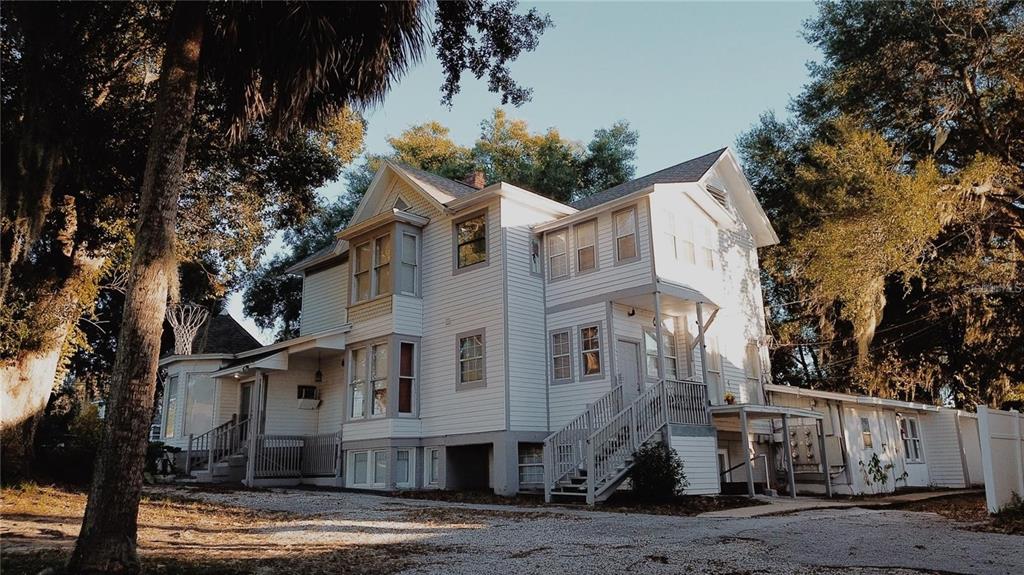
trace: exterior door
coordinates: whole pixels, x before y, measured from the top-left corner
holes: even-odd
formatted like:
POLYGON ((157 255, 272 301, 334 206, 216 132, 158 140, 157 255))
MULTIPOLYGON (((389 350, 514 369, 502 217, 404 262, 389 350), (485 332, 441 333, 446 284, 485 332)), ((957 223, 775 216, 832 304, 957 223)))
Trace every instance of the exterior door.
MULTIPOLYGON (((238 411, 238 416, 237 421, 243 421, 249 418, 251 410, 253 385, 253 382, 242 383, 240 390, 240 401, 238 411)), ((241 427, 241 432, 243 435, 239 438, 244 441, 246 438, 245 433, 249 426, 241 427)))
POLYGON ((634 393, 638 394, 642 391, 641 387, 642 379, 640 375, 640 348, 637 342, 622 340, 616 341, 616 362, 618 383, 622 385, 627 395, 634 393))

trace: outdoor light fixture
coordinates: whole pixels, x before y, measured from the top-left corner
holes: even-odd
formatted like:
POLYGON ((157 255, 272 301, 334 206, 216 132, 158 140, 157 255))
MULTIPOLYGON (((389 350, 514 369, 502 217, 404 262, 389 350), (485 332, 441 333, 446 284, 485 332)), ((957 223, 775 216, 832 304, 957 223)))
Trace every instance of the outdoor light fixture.
POLYGON ((635 308, 631 308, 627 315, 630 317, 631 317, 635 316, 636 312, 635 308))

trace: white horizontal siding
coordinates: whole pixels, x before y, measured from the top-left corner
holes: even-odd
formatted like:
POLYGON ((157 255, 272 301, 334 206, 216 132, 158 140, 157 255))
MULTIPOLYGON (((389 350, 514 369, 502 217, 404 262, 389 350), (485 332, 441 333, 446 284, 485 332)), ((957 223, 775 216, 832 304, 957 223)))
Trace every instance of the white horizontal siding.
POLYGON ((300 318, 300 334, 303 335, 322 331, 343 325, 346 321, 346 311, 348 292, 348 264, 344 263, 303 275, 302 312, 300 318))
POLYGON ((547 400, 545 304, 543 278, 530 272, 532 232, 528 226, 551 218, 544 213, 515 201, 503 199, 501 203, 501 219, 505 237, 506 251, 505 265, 507 300, 510 429, 520 431, 547 431, 547 400))
MULTIPOLYGON (((612 386, 610 354, 613 350, 608 333, 606 304, 598 303, 575 308, 561 312, 549 314, 547 327, 550 331, 569 328, 572 332, 573 366, 573 383, 551 384, 550 392, 551 429, 559 429, 585 410, 588 404, 596 400, 609 391, 612 386), (601 344, 602 377, 594 380, 579 381, 581 370, 579 326, 602 323, 601 344)), ((550 366, 550 357, 544 363, 550 366)))
POLYGON ((322 369, 323 377, 323 382, 319 387, 321 403, 317 412, 317 433, 328 433, 340 431, 344 413, 345 385, 345 368, 341 367, 339 358, 325 363, 322 369))
POLYGON ((716 494, 720 492, 715 438, 710 436, 691 437, 687 436, 672 436, 671 445, 683 462, 683 468, 688 484, 685 493, 691 495, 701 495, 716 494))
POLYGON ((597 296, 618 290, 628 289, 652 283, 653 275, 649 236, 649 222, 647 202, 644 198, 636 204, 638 222, 637 243, 640 259, 631 263, 615 265, 613 210, 600 211, 597 215, 597 242, 598 270, 577 275, 576 269, 575 234, 573 228, 569 226, 568 247, 570 278, 548 282, 546 299, 549 307, 597 296))
POLYGON ((422 335, 423 322, 422 303, 421 298, 397 294, 393 296, 393 310, 394 332, 405 335, 418 336, 422 335))
POLYGON ((314 371, 300 370, 290 370, 281 372, 270 372, 267 376, 268 380, 266 402, 265 433, 270 434, 303 435, 317 433, 317 410, 298 409, 297 385, 314 385, 314 371))
POLYGON ((433 435, 480 432, 502 430, 506 427, 504 365, 504 306, 502 274, 502 247, 498 201, 492 201, 485 205, 488 210, 488 265, 453 273, 453 229, 451 217, 434 218, 423 230, 422 299, 424 321, 420 363, 420 406, 424 434, 433 435), (486 386, 482 388, 457 390, 457 334, 473 331, 485 329, 485 352, 486 386))

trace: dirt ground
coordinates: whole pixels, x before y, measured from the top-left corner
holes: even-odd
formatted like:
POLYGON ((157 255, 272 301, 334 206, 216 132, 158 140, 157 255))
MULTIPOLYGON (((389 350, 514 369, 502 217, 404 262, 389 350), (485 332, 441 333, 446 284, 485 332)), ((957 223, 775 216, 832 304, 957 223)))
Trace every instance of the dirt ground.
MULTIPOLYGON (((1024 537, 967 530, 979 528, 978 517, 959 509, 974 501, 934 504, 926 512, 855 509, 823 510, 786 516, 727 520, 553 507, 454 502, 378 496, 363 493, 292 490, 198 490, 166 487, 147 490, 139 518, 140 550, 147 572, 160 574, 323 573, 567 573, 706 573, 710 574, 947 573, 1024 573, 1024 537)), ((71 551, 84 509, 85 494, 32 486, 0 492, 0 570, 5 574, 36 573, 47 567, 59 567, 71 551)))
POLYGON ((947 496, 910 503, 898 507, 903 510, 936 513, 959 523, 965 528, 981 531, 1019 535, 1024 535, 1024 512, 1020 511, 1016 512, 1007 511, 994 517, 988 514, 985 497, 985 493, 947 496))

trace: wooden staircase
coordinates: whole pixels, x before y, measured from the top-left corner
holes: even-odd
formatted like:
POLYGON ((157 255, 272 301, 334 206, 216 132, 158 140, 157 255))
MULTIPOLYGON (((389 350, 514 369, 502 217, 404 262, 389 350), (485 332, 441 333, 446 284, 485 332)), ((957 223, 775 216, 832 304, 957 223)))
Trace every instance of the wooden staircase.
POLYGON ((236 421, 234 414, 230 420, 198 436, 189 435, 189 442, 185 460, 185 475, 193 481, 200 483, 241 482, 246 473, 249 420, 236 421))
POLYGON ((662 380, 647 389, 629 404, 624 405, 621 385, 592 404, 580 415, 560 430, 549 435, 544 444, 545 496, 547 502, 558 496, 585 498, 588 504, 604 501, 627 479, 633 464, 633 454, 643 445, 661 433, 668 439, 671 424, 709 425, 706 385, 690 381, 662 380))

